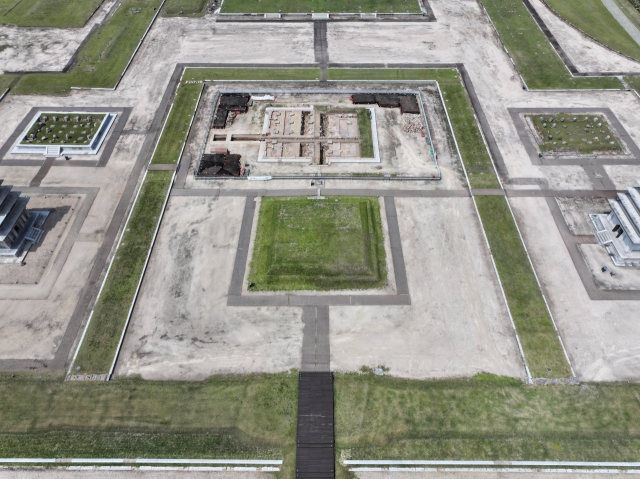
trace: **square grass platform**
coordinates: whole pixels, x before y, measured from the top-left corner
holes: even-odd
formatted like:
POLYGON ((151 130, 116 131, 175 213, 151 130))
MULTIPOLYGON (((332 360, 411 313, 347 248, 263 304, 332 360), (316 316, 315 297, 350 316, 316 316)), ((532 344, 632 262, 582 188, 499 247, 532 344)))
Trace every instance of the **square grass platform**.
POLYGON ((361 0, 357 2, 353 2, 342 0, 225 0, 221 9, 221 13, 229 14, 236 13, 309 13, 313 12, 320 13, 358 13, 362 12, 369 13, 422 13, 418 0, 361 0))
POLYGON ((253 284, 250 291, 266 291, 371 289, 383 287, 387 280, 386 257, 378 197, 329 198, 321 200, 302 198, 286 198, 262 197, 253 254, 248 281, 253 284))
POLYGON ((557 114, 526 114, 525 117, 531 121, 541 142, 538 146, 542 152, 576 151, 580 154, 591 154, 595 152, 610 152, 614 154, 622 153, 622 148, 603 114, 580 114, 561 113, 557 114))

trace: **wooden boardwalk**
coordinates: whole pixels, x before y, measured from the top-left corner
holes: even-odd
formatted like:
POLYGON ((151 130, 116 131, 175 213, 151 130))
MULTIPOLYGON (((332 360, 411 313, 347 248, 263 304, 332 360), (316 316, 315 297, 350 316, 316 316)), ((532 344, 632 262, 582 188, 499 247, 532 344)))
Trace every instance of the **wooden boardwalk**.
POLYGON ((299 381, 296 466, 296 479, 333 479, 335 474, 334 451, 334 424, 333 379, 332 372, 299 372, 299 381))

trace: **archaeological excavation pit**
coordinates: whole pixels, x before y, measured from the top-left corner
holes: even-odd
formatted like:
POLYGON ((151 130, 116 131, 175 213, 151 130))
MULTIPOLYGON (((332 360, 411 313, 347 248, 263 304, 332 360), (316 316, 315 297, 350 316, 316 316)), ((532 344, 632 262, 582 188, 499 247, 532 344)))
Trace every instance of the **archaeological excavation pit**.
POLYGON ((438 179, 440 175, 432 144, 425 111, 418 91, 374 92, 326 91, 282 91, 257 92, 220 90, 211 104, 210 124, 206 133, 201 155, 194 171, 196 179, 221 179, 258 177, 275 178, 326 177, 417 178, 438 179), (238 165, 234 165, 232 174, 220 164, 220 168, 210 168, 211 162, 217 153, 240 159, 238 165))

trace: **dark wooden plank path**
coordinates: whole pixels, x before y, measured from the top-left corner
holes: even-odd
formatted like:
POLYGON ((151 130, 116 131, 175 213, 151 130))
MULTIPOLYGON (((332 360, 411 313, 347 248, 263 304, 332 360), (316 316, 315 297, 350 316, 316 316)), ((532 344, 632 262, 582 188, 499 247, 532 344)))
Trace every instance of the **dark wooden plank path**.
POLYGON ((333 479, 335 474, 334 451, 334 413, 333 390, 333 377, 331 372, 303 372, 299 372, 297 440, 296 463, 296 479, 333 479))

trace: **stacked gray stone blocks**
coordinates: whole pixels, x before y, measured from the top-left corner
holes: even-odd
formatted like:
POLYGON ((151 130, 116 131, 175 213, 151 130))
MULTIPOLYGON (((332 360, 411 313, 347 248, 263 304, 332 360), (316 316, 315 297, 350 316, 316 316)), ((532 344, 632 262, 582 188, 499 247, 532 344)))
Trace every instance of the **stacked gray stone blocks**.
POLYGON ((612 210, 609 214, 595 214, 589 215, 595 227, 595 235, 598 243, 606 248, 616 266, 640 266, 640 180, 637 180, 638 187, 627 187, 627 193, 619 193, 617 199, 609 199, 612 210))

